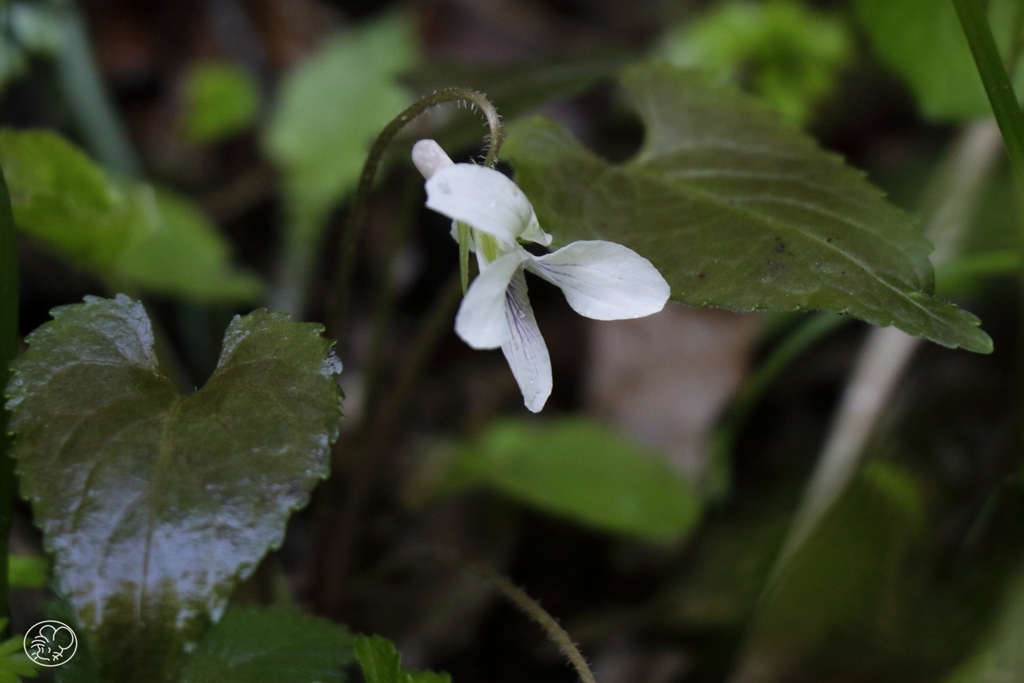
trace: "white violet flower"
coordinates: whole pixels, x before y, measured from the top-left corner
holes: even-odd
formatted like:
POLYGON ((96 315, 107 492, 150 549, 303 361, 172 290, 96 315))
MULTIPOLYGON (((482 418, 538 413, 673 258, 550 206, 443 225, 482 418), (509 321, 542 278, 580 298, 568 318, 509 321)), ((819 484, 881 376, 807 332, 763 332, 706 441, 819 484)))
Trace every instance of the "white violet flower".
POLYGON ((663 309, 671 291, 667 282, 649 261, 622 245, 606 241, 578 241, 538 258, 522 247, 520 240, 550 245, 552 238, 541 229, 529 200, 513 181, 496 170, 472 164, 455 164, 434 140, 420 140, 412 149, 413 162, 426 179, 427 206, 453 219, 453 237, 457 238, 459 222, 470 227, 470 248, 476 253, 480 272, 468 289, 456 317, 455 330, 464 341, 475 349, 501 348, 521 389, 527 409, 540 412, 552 390, 552 373, 549 355, 529 301, 524 271, 531 272, 561 288, 570 306, 579 314, 597 320, 629 319, 653 314, 663 309))

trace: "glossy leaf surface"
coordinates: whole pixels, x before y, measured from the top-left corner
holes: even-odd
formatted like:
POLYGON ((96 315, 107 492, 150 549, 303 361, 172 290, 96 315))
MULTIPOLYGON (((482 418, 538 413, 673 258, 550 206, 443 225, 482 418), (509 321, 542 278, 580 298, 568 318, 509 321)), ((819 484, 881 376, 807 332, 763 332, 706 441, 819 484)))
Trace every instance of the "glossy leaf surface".
POLYGON ((542 226, 560 243, 583 239, 604 239, 623 244, 651 260, 672 287, 672 298, 692 306, 714 305, 736 310, 826 310, 847 314, 878 325, 890 325, 948 346, 989 353, 992 344, 973 315, 932 298, 934 272, 927 256, 932 246, 920 235, 909 216, 883 200, 882 193, 835 155, 822 151, 811 138, 787 126, 757 102, 734 91, 713 88, 699 77, 666 65, 650 64, 626 69, 621 81, 648 130, 642 150, 625 165, 614 165, 588 151, 564 127, 540 117, 512 126, 504 151, 515 167, 517 181, 532 202, 542 226))
POLYGON ((348 629, 323 619, 308 617, 294 609, 253 607, 230 608, 223 618, 205 635, 183 671, 180 683, 250 683, 254 681, 272 681, 276 683, 343 683, 346 679, 344 668, 353 661, 352 636, 348 629))
POLYGON ((454 470, 459 483, 486 485, 540 510, 568 518, 601 530, 653 539, 678 537, 687 533, 699 521, 701 506, 694 485, 656 455, 607 427, 585 419, 563 418, 555 421, 507 420, 497 422, 476 441, 459 447, 454 470))
POLYGON ((313 486, 328 474, 328 457, 340 414, 340 391, 334 377, 341 369, 318 325, 290 323, 285 316, 261 311, 234 319, 227 331, 218 367, 203 389, 183 398, 161 370, 155 356, 153 331, 143 306, 120 294, 115 301, 88 297, 85 303, 53 309, 54 319, 28 336, 29 349, 18 360, 7 395, 23 496, 31 502, 47 548, 54 555, 56 584, 75 610, 76 621, 87 631, 93 650, 112 681, 129 681, 147 671, 148 680, 171 680, 187 647, 222 609, 236 580, 251 573, 264 553, 281 542, 290 512, 304 505, 313 486))

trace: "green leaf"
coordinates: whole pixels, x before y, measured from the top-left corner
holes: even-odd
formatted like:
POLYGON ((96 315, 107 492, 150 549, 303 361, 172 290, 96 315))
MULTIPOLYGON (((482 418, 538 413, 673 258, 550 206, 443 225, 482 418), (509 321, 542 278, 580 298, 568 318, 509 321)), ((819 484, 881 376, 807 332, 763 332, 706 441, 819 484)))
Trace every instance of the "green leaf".
POLYGON ((1024 680, 1024 572, 1019 569, 1011 575, 995 626, 983 640, 981 650, 957 668, 951 676, 946 679, 946 683, 1014 683, 1024 680))
MULTIPOLYGON (((925 116, 935 119, 956 121, 991 116, 991 109, 954 7, 953 3, 946 0, 855 0, 855 10, 880 57, 904 78, 912 89, 925 116)), ((990 24, 1004 54, 1010 44, 1016 0, 990 0, 989 7, 990 24)), ((1024 70, 1017 69, 1015 88, 1018 93, 1024 92, 1024 70)))
POLYGON ((692 306, 714 305, 736 310, 794 310, 819 309, 847 314, 878 325, 890 325, 948 346, 988 353, 992 343, 973 315, 932 298, 933 271, 927 255, 932 249, 906 214, 884 201, 881 193, 834 155, 822 151, 810 137, 788 127, 753 100, 737 92, 710 87, 700 78, 666 65, 650 64, 626 69, 621 80, 648 129, 641 153, 624 165, 614 165, 588 151, 561 125, 539 118, 512 125, 505 151, 517 170, 517 181, 532 201, 542 225, 560 244, 579 239, 603 239, 621 243, 651 260, 672 287, 672 298, 692 306))
POLYGON ((10 22, 8 27, 18 45, 31 52, 42 54, 54 54, 64 45, 64 23, 66 18, 61 7, 52 4, 17 2, 8 2, 5 11, 9 14, 5 19, 10 22))
POLYGON ((227 242, 196 205, 184 197, 162 187, 154 193, 156 219, 147 233, 127 246, 117 264, 117 275, 137 283, 151 292, 181 296, 205 302, 252 302, 259 299, 263 291, 263 283, 257 276, 230 266, 230 249, 227 242))
POLYGON ((92 270, 110 281, 134 283, 156 293, 184 296, 204 301, 251 301, 259 297, 263 285, 252 275, 232 267, 227 242, 193 204, 167 191, 154 192, 147 184, 112 179, 73 145, 49 131, 0 131, 0 163, 8 177, 15 220, 20 229, 50 245, 75 264, 92 270))
POLYGON ((102 170, 75 147, 56 134, 46 131, 16 131, 3 128, 0 132, 0 162, 8 179, 16 224, 21 229, 53 246, 78 265, 106 274, 112 273, 123 249, 133 238, 140 225, 146 222, 145 207, 128 188, 108 180, 102 170))
POLYGON ((333 376, 341 369, 318 325, 290 323, 286 316, 259 311, 233 320, 226 333, 219 364, 204 388, 183 398, 161 370, 155 357, 151 324, 142 305, 120 294, 115 301, 89 297, 85 303, 53 309, 54 319, 28 336, 29 349, 18 359, 7 395, 23 496, 31 502, 47 548, 54 556, 55 583, 71 604, 97 658, 111 680, 172 680, 185 652, 208 622, 220 613, 235 582, 249 575, 266 551, 280 544, 289 515, 307 502, 310 489, 328 473, 330 444, 337 436, 341 392, 333 376))
POLYGON ((906 603, 900 600, 920 584, 921 577, 913 571, 915 560, 924 547, 927 524, 924 498, 920 484, 906 469, 881 459, 869 461, 845 493, 830 510, 805 544, 789 559, 763 594, 750 629, 745 661, 756 668, 761 663, 784 679, 791 673, 785 669, 812 653, 842 652, 893 638, 894 624, 901 623, 906 603))
POLYGON ((4 87, 7 83, 23 75, 28 69, 31 54, 44 55, 51 55, 59 50, 64 41, 64 20, 60 8, 40 3, 6 2, 4 9, 4 30, 0 36, 0 88, 4 87))
POLYGON ((45 588, 49 582, 49 564, 44 558, 16 555, 8 555, 8 583, 11 588, 45 588))
POLYGON ((259 90, 253 79, 245 70, 228 62, 207 61, 192 65, 186 74, 183 83, 183 94, 185 105, 182 122, 185 135, 192 141, 200 144, 214 142, 243 131, 254 123, 259 106, 259 90))
MULTIPOLYGON (((294 212, 306 215, 321 215, 353 187, 358 179, 367 150, 378 133, 412 101, 411 95, 397 84, 396 76, 412 65, 416 58, 410 18, 403 14, 396 14, 334 37, 315 57, 285 76, 278 98, 278 106, 271 119, 265 139, 267 154, 285 170, 285 186, 294 212)), ((319 225, 313 220, 309 228, 319 225)))
POLYGON ((837 18, 812 10, 801 3, 790 0, 773 0, 759 4, 746 0, 734 0, 716 6, 707 14, 666 35, 658 54, 676 65, 707 71, 721 81, 745 86, 762 97, 789 120, 800 123, 807 119, 815 104, 833 89, 840 69, 848 62, 852 51, 851 40, 844 23, 837 18))
POLYGON ((549 513, 566 517, 601 530, 653 539, 674 538, 688 533, 700 518, 701 506, 695 487, 661 458, 609 428, 583 418, 564 418, 548 422, 510 419, 496 422, 478 440, 459 446, 454 465, 453 478, 461 484, 485 484, 508 496, 549 513))
POLYGON ((323 619, 309 617, 294 609, 254 607, 229 608, 221 621, 209 630, 187 663, 179 683, 250 683, 256 681, 272 681, 276 683, 343 683, 346 679, 343 668, 353 661, 352 636, 348 629, 323 619))
POLYGON ((401 655, 390 641, 378 635, 367 636, 358 634, 353 640, 355 656, 361 668, 365 683, 452 683, 449 673, 428 671, 415 672, 401 668, 401 655))
MULTIPOLYGON (((0 643, 0 683, 20 683, 22 677, 37 678, 36 666, 24 652, 24 640, 22 636, 15 636, 0 643)), ((0 631, 6 628, 8 619, 3 617, 0 621, 0 631)))

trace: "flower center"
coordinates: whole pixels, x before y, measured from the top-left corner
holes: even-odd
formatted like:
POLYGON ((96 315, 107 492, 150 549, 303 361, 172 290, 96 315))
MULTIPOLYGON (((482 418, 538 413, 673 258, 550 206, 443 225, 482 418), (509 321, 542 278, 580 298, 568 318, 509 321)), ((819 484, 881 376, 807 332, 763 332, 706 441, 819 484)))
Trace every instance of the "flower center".
POLYGON ((502 255, 501 244, 496 238, 486 233, 475 230, 473 230, 473 235, 478 251, 488 263, 493 261, 502 255))

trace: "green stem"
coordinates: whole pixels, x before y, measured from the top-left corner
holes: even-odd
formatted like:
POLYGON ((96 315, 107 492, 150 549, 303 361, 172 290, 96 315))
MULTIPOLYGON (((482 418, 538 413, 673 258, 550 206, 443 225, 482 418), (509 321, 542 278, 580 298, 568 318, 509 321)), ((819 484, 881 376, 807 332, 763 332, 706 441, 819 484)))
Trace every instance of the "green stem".
MULTIPOLYGON (((18 270, 12 210, 7 186, 0 171, 0 389, 6 387, 11 363, 17 354, 19 338, 18 329, 18 270)), ((3 407, 5 401, 0 390, 0 618, 9 620, 8 585, 8 539, 10 530, 14 495, 14 470, 11 449, 12 442, 7 430, 9 414, 3 407)))
POLYGON ((962 26, 1009 154, 1012 169, 1018 185, 1024 196, 1024 119, 1009 77, 1003 63, 990 28, 986 13, 978 0, 953 0, 962 26))
POLYGON ((486 117, 490 130, 485 164, 489 167, 495 166, 503 137, 500 119, 495 108, 483 94, 469 89, 454 88, 440 91, 424 97, 409 107, 389 123, 377 137, 365 161, 341 239, 337 280, 336 280, 333 324, 341 331, 346 326, 357 248, 375 176, 388 146, 397 134, 415 118, 432 107, 452 101, 466 101, 480 108, 486 117))
MULTIPOLYGON (((978 0, 953 0, 955 6, 1009 155, 1012 171, 1018 187, 1018 200, 1024 200, 1024 118, 1007 71, 1003 66, 984 9, 978 4, 978 0)), ((1012 415, 1014 421, 1013 438, 1009 446, 1010 452, 1017 454, 1024 446, 1024 392, 1016 391, 1013 397, 1012 415)), ((1017 387, 1024 387, 1024 351, 1018 342, 1015 372, 1017 387)), ((1017 235, 1017 247, 1022 255, 1020 263, 1024 263, 1024 234, 1017 235)), ((1019 273, 1020 286, 1024 288, 1024 273, 1019 273)))

